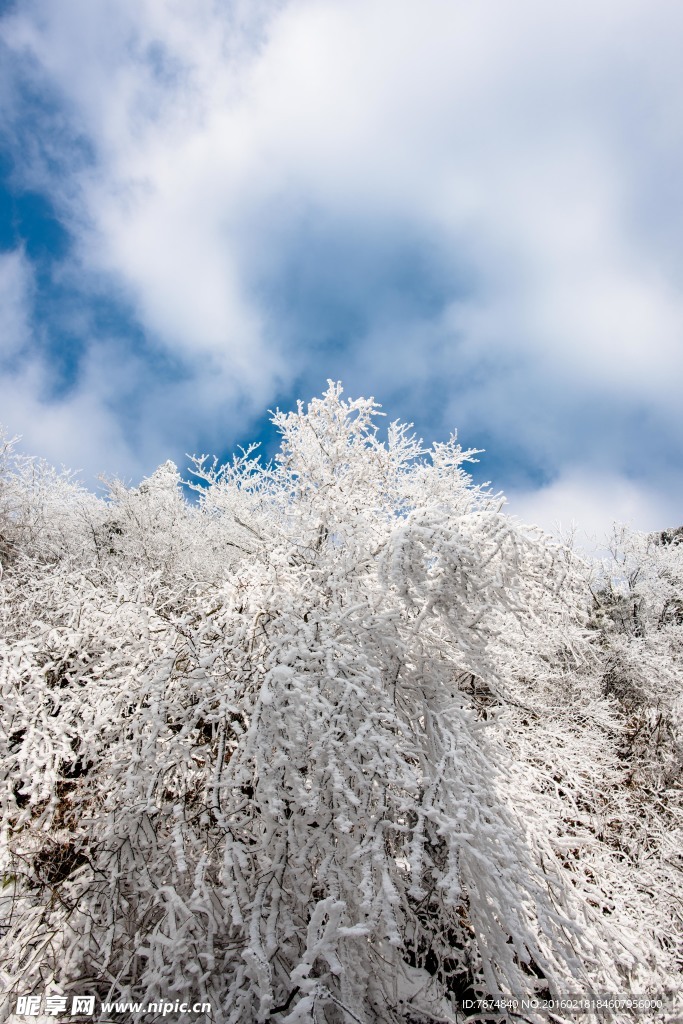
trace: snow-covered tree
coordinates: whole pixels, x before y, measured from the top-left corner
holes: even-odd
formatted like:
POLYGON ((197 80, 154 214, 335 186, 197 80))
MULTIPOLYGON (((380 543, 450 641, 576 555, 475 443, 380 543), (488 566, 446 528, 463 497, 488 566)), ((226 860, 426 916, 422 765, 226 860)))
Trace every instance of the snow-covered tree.
MULTIPOLYGON (((461 1021, 467 998, 661 991, 674 983, 677 949, 642 881, 649 869, 616 845, 608 824, 609 788, 624 785, 619 758, 626 727, 622 705, 605 684, 606 630, 588 603, 589 572, 572 554, 505 516, 500 497, 473 485, 463 466, 474 456, 451 441, 425 449, 405 425, 392 424, 381 440, 374 400, 347 401, 332 383, 321 399, 273 417, 283 441, 274 463, 265 466, 251 449, 223 467, 203 456, 194 461, 197 502, 185 500, 176 468, 168 462, 136 489, 113 483, 106 498, 97 498, 43 465, 6 452, 0 491, 2 764, 2 981, 9 995, 35 987, 141 1001, 184 998, 189 991, 211 1004, 213 1022, 461 1021)), ((674 596, 665 626, 680 639, 674 596)), ((516 1019, 548 1019, 529 1008, 516 1019)))

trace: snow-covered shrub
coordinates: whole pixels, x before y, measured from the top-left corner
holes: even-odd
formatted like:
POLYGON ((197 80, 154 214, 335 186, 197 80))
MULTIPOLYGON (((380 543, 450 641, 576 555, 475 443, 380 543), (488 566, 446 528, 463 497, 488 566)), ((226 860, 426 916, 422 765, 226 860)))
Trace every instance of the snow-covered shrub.
POLYGON ((600 685, 602 649, 581 610, 585 589, 577 560, 502 514, 500 499, 473 485, 462 467, 472 457, 452 440, 425 450, 404 425, 392 424, 381 442, 373 400, 346 401, 332 383, 323 398, 274 418, 283 442, 274 464, 265 467, 250 451, 225 466, 196 459, 197 504, 184 500, 175 466, 168 463, 134 490, 113 483, 108 499, 96 498, 44 467, 32 478, 25 463, 8 465, 1 486, 16 547, 2 579, 2 848, 2 979, 7 993, 46 987, 139 1001, 187 996, 210 1002, 215 1022, 458 1021, 465 998, 624 992, 667 979, 675 955, 660 938, 631 861, 622 861, 592 820, 602 786, 616 781, 621 721, 600 685), (584 845, 592 850, 588 875, 580 862, 584 845), (636 899, 636 918, 629 922, 628 895, 636 899))

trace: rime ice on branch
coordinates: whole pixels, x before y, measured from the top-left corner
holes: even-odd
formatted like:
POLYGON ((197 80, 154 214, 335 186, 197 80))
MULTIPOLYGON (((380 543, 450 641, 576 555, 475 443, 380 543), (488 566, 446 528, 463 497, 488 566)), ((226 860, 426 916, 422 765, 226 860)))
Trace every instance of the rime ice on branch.
MULTIPOLYGON (((604 684, 606 648, 591 605, 587 567, 572 555, 504 515, 500 497, 473 485, 463 467, 474 455, 451 441, 425 449, 405 425, 391 424, 382 440, 374 400, 347 400, 332 382, 321 399, 273 417, 283 442, 273 464, 263 465, 252 448, 222 467, 203 456, 193 461, 197 503, 185 501, 176 467, 168 462, 136 489, 113 482, 105 501, 39 463, 6 450, 0 493, 2 584, 3 817, 2 980, 9 994, 46 987, 144 1002, 193 994, 212 1005, 215 1022, 460 1021, 464 999, 664 988, 675 970, 675 878, 670 900, 647 890, 660 871, 662 819, 651 810, 647 851, 620 848, 618 822, 634 809, 623 751, 628 715, 604 684)), ((667 657, 680 684, 679 649, 667 657)))

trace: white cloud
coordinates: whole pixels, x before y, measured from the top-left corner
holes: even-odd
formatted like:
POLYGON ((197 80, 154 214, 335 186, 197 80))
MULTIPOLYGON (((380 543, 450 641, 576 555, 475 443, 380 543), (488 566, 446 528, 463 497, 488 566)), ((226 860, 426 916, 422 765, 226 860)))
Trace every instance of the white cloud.
MULTIPOLYGON (((683 238, 669 215, 683 177, 683 146, 678 129, 683 80, 679 49, 683 10, 677 3, 618 0, 552 5, 536 0, 483 4, 438 0, 293 0, 283 3, 181 5, 167 0, 106 2, 29 0, 7 23, 6 40, 17 56, 63 96, 63 118, 93 146, 94 163, 75 164, 63 180, 45 179, 76 235, 81 272, 122 288, 156 346, 186 362, 194 385, 173 393, 189 422, 213 425, 227 396, 243 410, 257 411, 296 378, 349 377, 355 390, 398 390, 457 381, 454 421, 506 436, 516 422, 519 443, 561 469, 571 465, 571 444, 602 434, 586 451, 587 471, 603 479, 622 471, 628 441, 607 422, 644 408, 672 438, 683 430, 677 384, 683 369, 683 238), (279 226, 297 218, 349 225, 358 234, 404 228, 433 241, 453 282, 451 303, 407 317, 374 308, 370 289, 363 331, 347 355, 329 355, 330 370, 319 353, 286 342, 257 278, 265 266, 275 274, 284 237, 279 226)), ((571 488, 542 492, 539 502, 562 494, 593 519, 592 487, 570 476, 571 488)), ((92 361, 91 400, 107 401, 92 361)), ((161 424, 170 418, 158 395, 151 404, 161 424)), ((664 496, 666 480, 652 483, 664 496)))
MULTIPOLYGON (((322 207, 421 221, 465 250, 481 277, 487 318, 462 322, 482 342, 555 349, 555 356, 613 379, 613 353, 618 348, 620 373, 642 379, 643 351, 669 353, 681 340, 683 317, 675 280, 653 264, 637 233, 624 230, 643 160, 632 161, 614 138, 625 66, 656 110, 665 104, 676 55, 653 30, 650 4, 580 4, 550 10, 538 1, 484 8, 432 0, 418 9, 407 3, 294 2, 274 11, 266 43, 251 53, 246 44, 229 46, 236 25, 207 4, 188 10, 169 3, 107 5, 108 15, 81 0, 56 9, 37 3, 41 17, 18 16, 10 39, 30 49, 70 98, 97 149, 100 164, 74 181, 88 232, 87 260, 119 273, 139 300, 144 321, 168 343, 193 351, 227 352, 238 375, 264 363, 263 326, 243 290, 243 251, 252 213, 269 200, 318 202, 322 207), (656 70, 642 53, 644 34, 658 41, 656 70)), ((672 6, 667 21, 683 21, 672 6)))
POLYGON ((0 362, 15 356, 25 347, 31 335, 30 313, 33 285, 33 277, 31 268, 22 251, 14 250, 0 254, 0 362))
POLYGON ((550 484, 539 489, 510 492, 506 511, 528 523, 538 525, 549 533, 566 537, 576 529, 575 540, 579 547, 592 551, 600 550, 605 544, 613 523, 625 523, 635 529, 649 532, 680 524, 683 490, 676 480, 668 493, 663 494, 646 481, 634 480, 610 473, 594 473, 572 469, 550 484))
POLYGON ((80 390, 55 401, 45 401, 45 367, 38 362, 33 362, 18 373, 0 376, 0 419, 5 426, 21 437, 23 450, 28 454, 38 454, 57 466, 63 465, 81 472, 91 486, 103 468, 103 455, 110 471, 132 472, 139 477, 141 468, 122 435, 116 418, 107 408, 98 389, 80 390))

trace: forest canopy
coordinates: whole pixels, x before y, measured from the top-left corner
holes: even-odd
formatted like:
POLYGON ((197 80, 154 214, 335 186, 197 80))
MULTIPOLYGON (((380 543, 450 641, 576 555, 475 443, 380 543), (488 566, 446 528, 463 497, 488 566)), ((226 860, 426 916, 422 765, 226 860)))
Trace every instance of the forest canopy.
MULTIPOLYGON (((674 529, 650 536, 615 527, 607 558, 590 560, 506 514, 501 496, 472 483, 456 438, 426 448, 403 423, 378 431, 379 406, 371 399, 348 400, 333 382, 321 398, 273 416, 282 447, 269 465, 251 448, 223 464, 202 455, 191 462, 192 501, 170 461, 135 488, 113 480, 99 497, 4 439, 0 469, 0 642, 2 815, 0 917, 0 981, 11 1017, 18 993, 92 992, 101 1000, 195 999, 208 1002, 216 1022, 454 1022, 477 1016, 477 999, 660 998, 661 1011, 589 1010, 580 1019, 675 1019, 683 941, 681 792, 683 675, 683 532, 674 529)), ((548 1017, 530 1005, 514 1019, 544 1022, 548 1017)), ((509 1019, 503 1010, 476 1019, 509 1019)))

